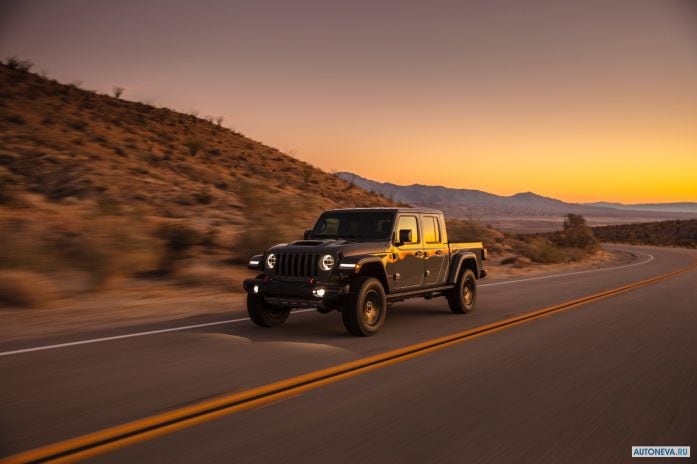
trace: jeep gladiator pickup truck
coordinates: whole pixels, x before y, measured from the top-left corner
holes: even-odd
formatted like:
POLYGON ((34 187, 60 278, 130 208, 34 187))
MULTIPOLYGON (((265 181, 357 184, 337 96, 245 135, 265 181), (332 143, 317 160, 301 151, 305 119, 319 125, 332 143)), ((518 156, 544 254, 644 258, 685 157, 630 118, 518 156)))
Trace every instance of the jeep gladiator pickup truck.
POLYGON ((437 210, 418 208, 356 208, 331 210, 323 212, 312 229, 306 231, 303 240, 273 246, 264 253, 251 257, 248 268, 263 272, 255 278, 245 280, 248 313, 252 321, 262 327, 277 326, 286 321, 292 308, 317 308, 320 312, 339 311, 346 328, 351 334, 365 336, 375 334, 384 323, 389 304, 415 297, 432 298, 444 295, 452 312, 459 314, 469 313, 476 303, 477 280, 487 275, 482 263, 488 255, 482 243, 452 243, 448 241, 443 213, 437 210))

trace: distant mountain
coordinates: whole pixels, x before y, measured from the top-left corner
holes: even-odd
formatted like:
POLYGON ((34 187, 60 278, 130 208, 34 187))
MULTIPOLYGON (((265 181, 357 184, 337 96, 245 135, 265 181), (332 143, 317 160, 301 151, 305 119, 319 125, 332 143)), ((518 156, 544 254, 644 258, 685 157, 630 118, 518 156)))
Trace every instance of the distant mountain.
POLYGON ((611 204, 587 204, 569 203, 530 192, 519 193, 511 196, 501 196, 478 190, 449 188, 441 186, 431 186, 416 184, 405 186, 370 180, 349 172, 339 172, 337 176, 363 189, 378 193, 394 201, 419 206, 427 206, 442 209, 448 216, 464 218, 491 219, 532 217, 541 218, 559 218, 568 213, 581 214, 590 218, 604 218, 604 221, 591 221, 597 223, 609 223, 634 221, 639 222, 666 219, 678 219, 697 216, 697 209, 683 209, 678 211, 671 209, 654 210, 646 209, 636 210, 620 208, 611 204))
POLYGON ((640 211, 670 212, 681 213, 697 213, 697 202, 685 202, 663 203, 624 204, 620 203, 604 202, 596 202, 592 203, 586 203, 583 205, 591 206, 611 208, 623 210, 640 211))

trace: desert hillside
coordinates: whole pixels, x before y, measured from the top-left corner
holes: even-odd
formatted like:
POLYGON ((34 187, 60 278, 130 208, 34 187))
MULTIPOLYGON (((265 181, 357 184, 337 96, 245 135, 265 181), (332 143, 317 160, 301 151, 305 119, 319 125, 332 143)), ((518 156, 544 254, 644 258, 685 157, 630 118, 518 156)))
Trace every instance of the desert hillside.
POLYGON ((239 263, 272 242, 295 238, 322 209, 335 207, 382 206, 393 203, 221 125, 217 121, 97 93, 50 80, 29 72, 23 62, 0 66, 0 236, 0 267, 42 272, 71 269, 90 274, 95 282, 104 282, 114 275, 153 272, 196 255, 239 263))
POLYGON ((602 241, 624 243, 661 246, 671 246, 697 248, 697 220, 685 220, 681 221, 665 221, 649 223, 615 225, 611 226, 595 227, 593 229, 594 234, 602 241))

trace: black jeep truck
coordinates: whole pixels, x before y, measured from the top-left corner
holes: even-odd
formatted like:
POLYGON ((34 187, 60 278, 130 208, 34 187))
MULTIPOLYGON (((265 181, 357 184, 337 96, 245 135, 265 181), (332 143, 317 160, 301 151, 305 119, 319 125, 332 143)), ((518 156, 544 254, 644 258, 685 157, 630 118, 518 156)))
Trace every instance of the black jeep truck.
POLYGON ((416 297, 431 298, 444 295, 453 313, 469 313, 475 305, 477 290, 476 281, 487 275, 482 263, 488 255, 482 243, 452 243, 448 241, 443 214, 437 210, 418 208, 356 208, 331 210, 321 214, 313 229, 305 231, 304 240, 273 246, 263 254, 252 257, 249 262, 249 269, 263 271, 258 277, 244 281, 249 316, 258 326, 269 327, 280 325, 287 319, 292 308, 317 308, 319 312, 340 311, 345 328, 352 334, 364 336, 375 334, 385 322, 388 304, 416 297))

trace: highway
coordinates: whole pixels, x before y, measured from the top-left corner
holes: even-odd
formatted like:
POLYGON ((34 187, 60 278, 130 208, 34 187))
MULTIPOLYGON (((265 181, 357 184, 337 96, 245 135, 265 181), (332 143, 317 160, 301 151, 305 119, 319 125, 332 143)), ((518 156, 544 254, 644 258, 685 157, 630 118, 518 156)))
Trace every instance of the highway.
POLYGON ((0 457, 16 456, 14 462, 59 458, 69 463, 84 457, 90 462, 485 462, 629 462, 631 445, 697 445, 697 285, 696 250, 644 247, 612 246, 636 254, 634 263, 613 268, 530 278, 486 279, 480 282, 477 309, 470 315, 451 315, 444 300, 414 300, 394 305, 382 331, 375 337, 359 338, 346 334, 337 313, 298 312, 282 328, 260 329, 246 319, 244 308, 231 308, 229 320, 215 317, 0 343, 0 457), (452 335, 463 334, 461 339, 406 355, 398 350, 452 335), (497 324, 546 308, 555 310, 503 326, 497 324), (283 387, 281 393, 268 393, 273 383, 283 387))

